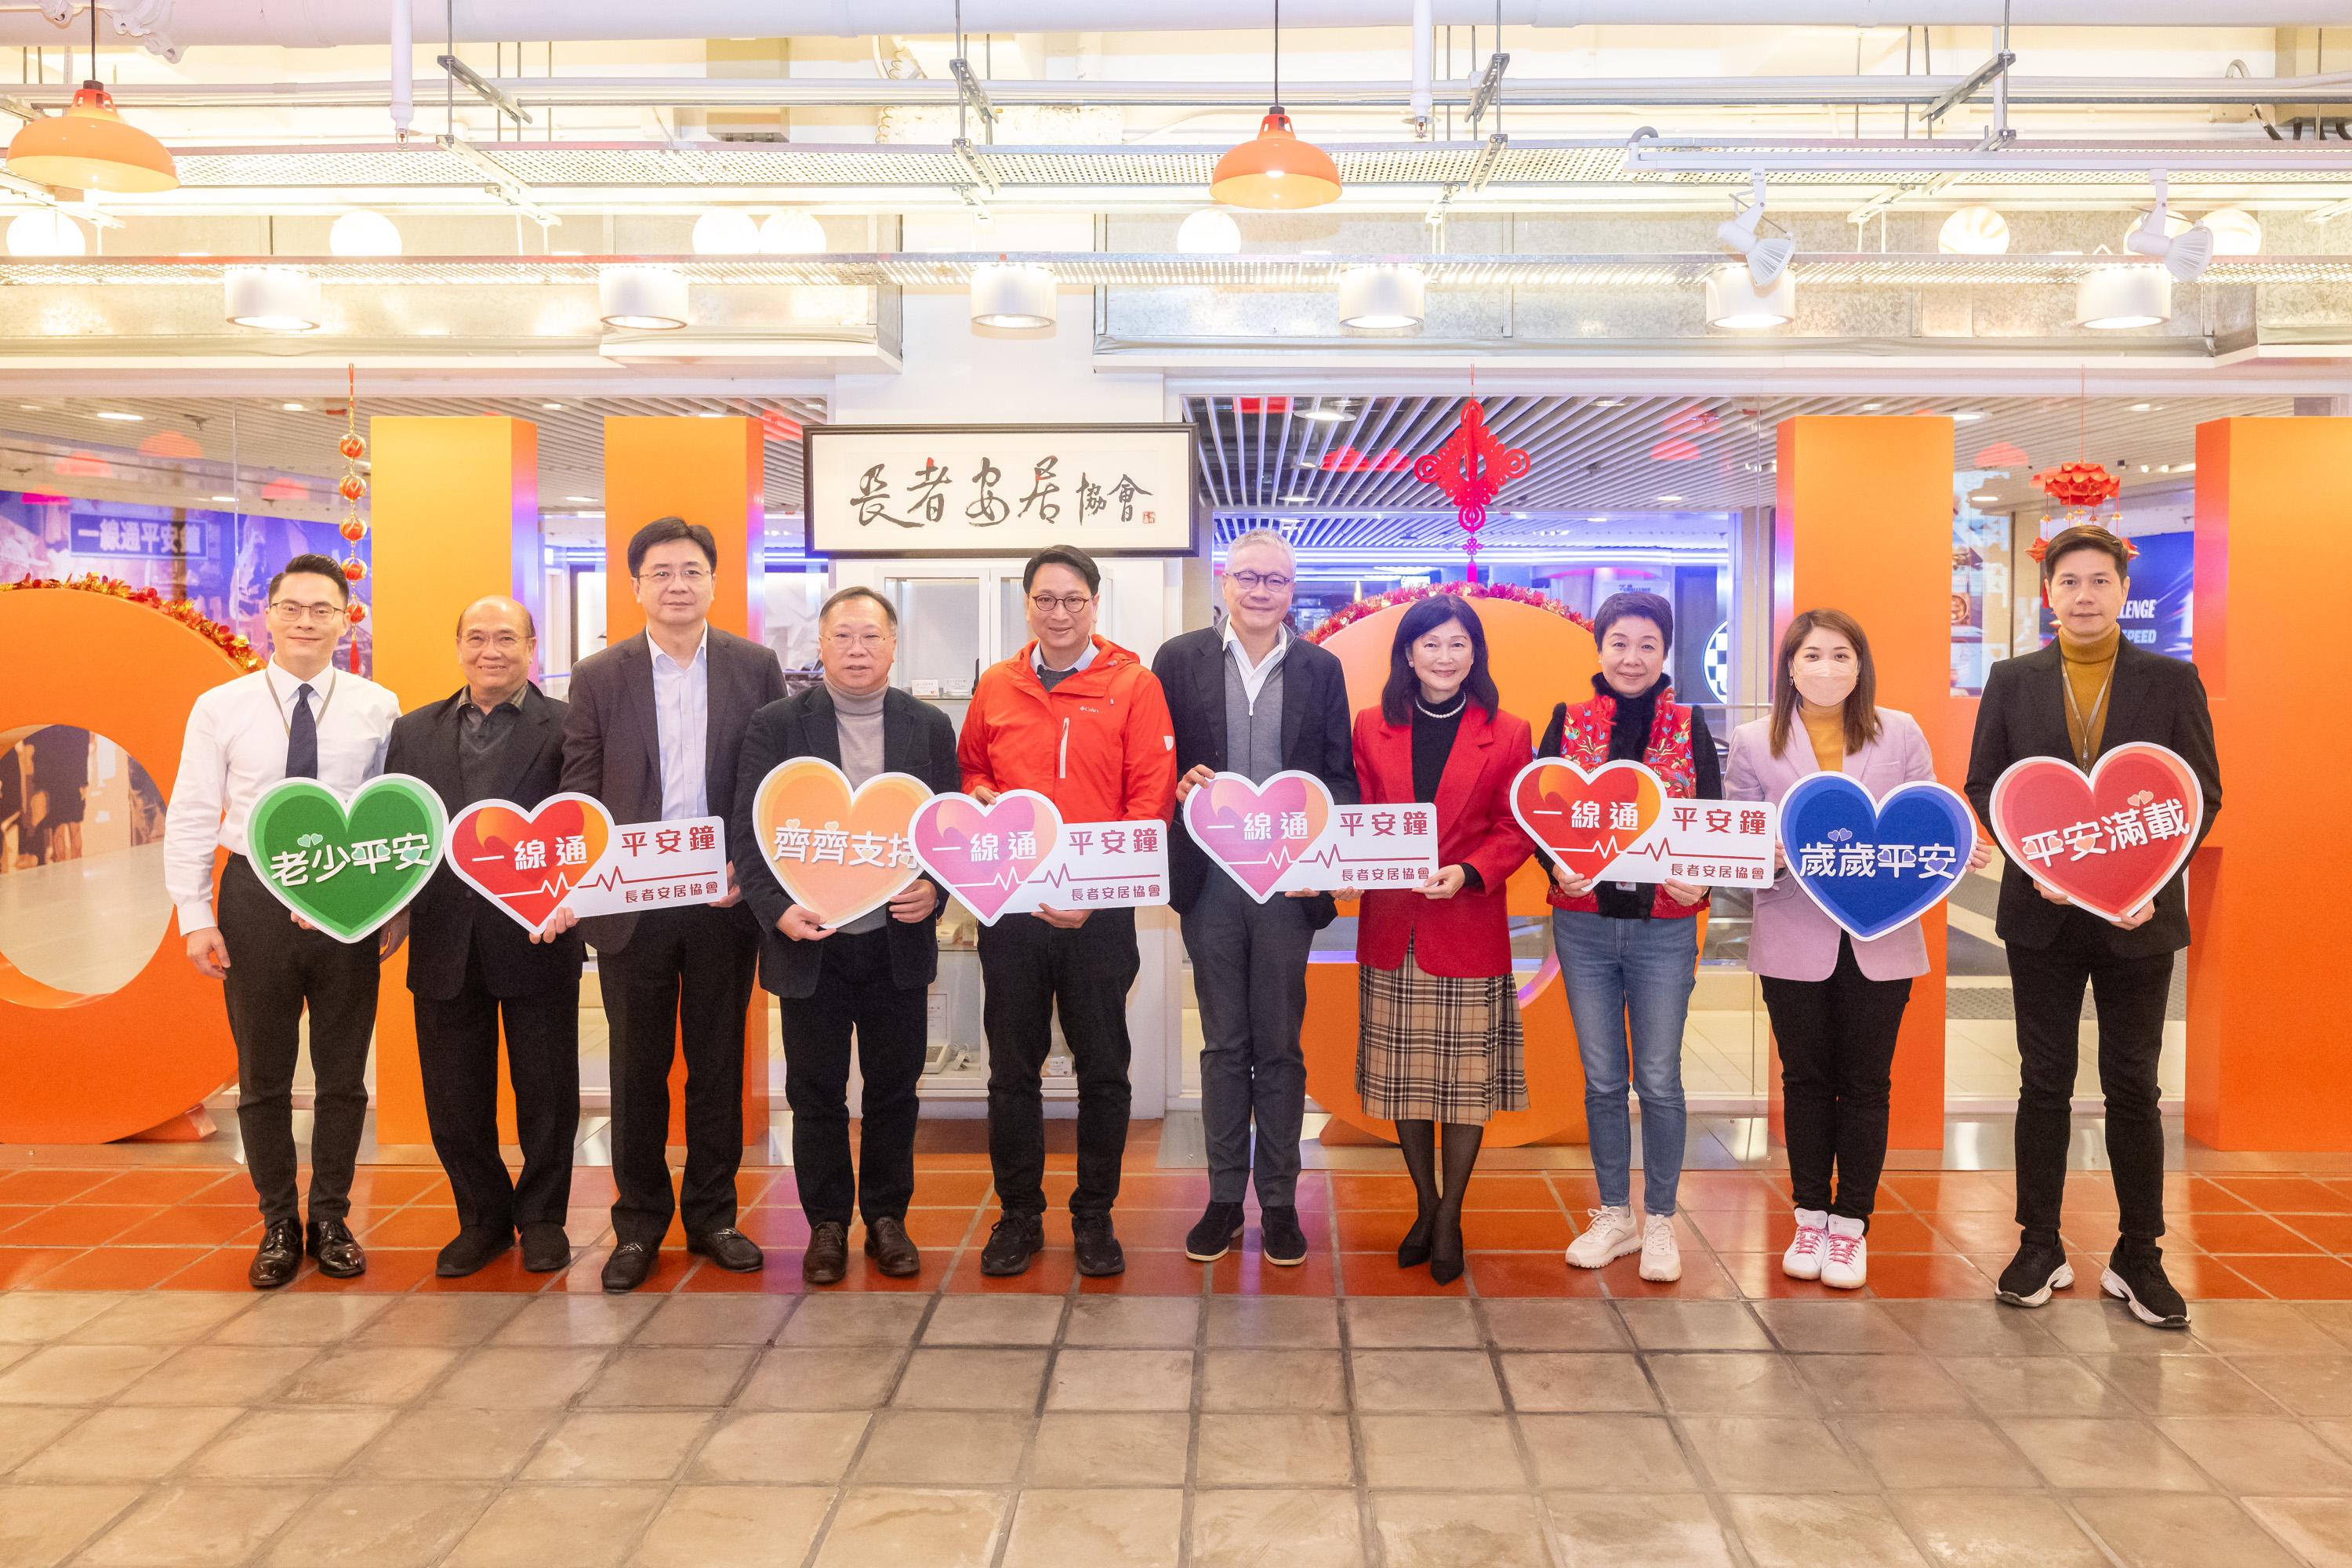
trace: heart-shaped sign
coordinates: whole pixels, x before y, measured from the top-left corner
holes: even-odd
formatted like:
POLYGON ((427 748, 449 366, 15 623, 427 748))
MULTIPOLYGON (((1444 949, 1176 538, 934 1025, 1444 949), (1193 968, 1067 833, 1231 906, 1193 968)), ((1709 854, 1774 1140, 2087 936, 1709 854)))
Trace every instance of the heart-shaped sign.
POLYGON ((1315 775, 1297 770, 1274 773, 1261 785, 1238 773, 1220 773, 1191 793, 1185 805, 1186 826, 1203 850, 1260 903, 1269 899, 1281 877, 1324 835, 1334 804, 1328 786, 1315 775))
POLYGON ((379 929, 417 896, 442 858, 447 838, 447 817, 438 794, 422 780, 405 774, 384 774, 367 782, 347 797, 310 779, 286 779, 263 790, 253 803, 247 826, 247 858, 266 889, 307 922, 345 942, 356 942, 379 929))
POLYGON ((1666 793, 1656 773, 1642 763, 1622 760, 1609 762, 1590 773, 1564 758, 1548 757, 1530 763, 1516 775, 1511 793, 1512 811, 1524 830, 1578 879, 1594 878, 1614 858, 1643 837, 1658 820, 1666 793))
POLYGON ((478 801, 462 809, 450 825, 448 858, 452 872, 530 931, 539 933, 567 897, 603 859, 614 832, 613 819, 601 803, 586 795, 566 793, 550 796, 532 808, 502 799, 478 801))
POLYGON ((908 773, 884 772, 854 791, 841 768, 819 757, 798 757, 780 763, 762 779, 754 796, 753 824, 763 856, 793 901, 814 912, 826 928, 846 923, 887 903, 922 875, 911 841, 911 818, 932 793, 923 781, 908 773))
POLYGON ((1790 877, 1817 905, 1857 942, 1890 933, 1934 907, 1958 886, 1976 841, 1974 813, 1960 794, 1936 781, 1906 782, 1877 800, 1858 781, 1840 773, 1818 773, 1802 777, 1784 794, 1780 805, 1780 831, 1790 877))
POLYGON ((2179 872, 2193 848, 2202 819, 2202 787, 2184 760, 2166 747, 2133 742, 2108 751, 2087 776, 2064 760, 2047 756, 2020 759, 1996 779, 1990 800, 1991 822, 2001 847, 2035 880, 2105 919, 2116 920, 2141 908, 2179 872))
POLYGON ((1051 798, 1029 790, 1012 790, 1000 795, 992 805, 984 805, 972 796, 962 793, 934 795, 915 812, 911 826, 915 850, 925 869, 970 907, 982 922, 992 925, 1018 889, 1049 859, 1061 839, 1062 815, 1051 798))

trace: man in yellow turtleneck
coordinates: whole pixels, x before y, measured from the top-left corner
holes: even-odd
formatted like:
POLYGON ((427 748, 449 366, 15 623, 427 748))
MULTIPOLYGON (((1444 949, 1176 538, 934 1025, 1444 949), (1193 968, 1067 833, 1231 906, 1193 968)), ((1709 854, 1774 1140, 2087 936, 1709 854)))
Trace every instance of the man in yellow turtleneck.
MULTIPOLYGON (((2020 1250, 1999 1281, 1998 1300, 2018 1307, 2039 1307, 2074 1280, 2058 1236, 2085 987, 2097 997, 2099 1076, 2105 1102, 2105 1143, 2117 1193, 2119 1237, 2100 1285, 2151 1326, 2186 1328, 2187 1305, 2162 1268, 2164 1150, 2157 1075, 2175 953, 2190 942, 2182 877, 2177 876, 2145 906, 2108 921, 2039 885, 2013 862, 2005 868, 1996 924, 2011 973, 2022 1079, 2015 1131, 2020 1250)), ((2050 541, 2042 563, 2043 593, 2058 628, 2056 643, 1992 667, 1980 703, 1966 791, 1988 828, 1992 784, 2013 762, 2034 755, 2063 757, 2086 773, 2112 747, 2139 741, 2169 747, 2197 773, 2205 798, 2200 841, 2221 807, 2221 784, 2206 693, 2194 665, 2143 650, 2121 636, 2118 621, 2127 594, 2129 546, 2104 527, 2070 527, 2050 541)))

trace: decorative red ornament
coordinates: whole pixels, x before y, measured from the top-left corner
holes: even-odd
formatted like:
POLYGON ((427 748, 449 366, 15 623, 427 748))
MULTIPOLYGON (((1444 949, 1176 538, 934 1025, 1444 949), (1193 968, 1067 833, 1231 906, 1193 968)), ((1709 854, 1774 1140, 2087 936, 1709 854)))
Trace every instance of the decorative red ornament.
POLYGON ((348 607, 348 616, 351 625, 355 626, 365 620, 367 612, 364 605, 357 601, 352 601, 348 607))
POLYGON ((2061 505, 2072 508, 2088 508, 2118 497, 2122 482, 2120 477, 2109 473, 2100 463, 2084 461, 2068 461, 2032 477, 2032 482, 2061 505))
POLYGON ((365 479, 355 473, 347 473, 339 483, 339 492, 348 500, 356 501, 366 493, 367 486, 365 479))
MULTIPOLYGON (((2045 559, 2051 541, 2049 537, 2038 537, 2028 546, 2027 552, 2037 566, 2045 559)), ((2136 544, 2129 539, 2102 528, 2101 531, 2109 533, 2122 548, 2127 559, 2135 559, 2139 552, 2136 544)))
POLYGON ((356 515, 345 517, 340 530, 342 537, 349 542, 355 544, 366 535, 366 526, 356 515))
POLYGON ((28 574, 13 583, 0 582, 0 592, 25 590, 60 589, 100 594, 151 608, 184 625, 220 648, 239 670, 249 671, 260 668, 265 662, 244 636, 226 626, 211 619, 188 600, 166 600, 153 588, 132 588, 126 581, 90 574, 66 580, 36 578, 28 574))
POLYGON ((339 450, 345 458, 356 460, 363 455, 365 448, 365 442, 353 432, 349 432, 339 441, 339 450))
POLYGON ((366 563, 353 557, 343 563, 342 571, 348 582, 355 584, 365 578, 367 572, 366 563))
POLYGON ((1419 457, 1412 468, 1418 480, 1439 487, 1456 506, 1458 525, 1467 535, 1464 547, 1469 557, 1465 580, 1476 582, 1476 555, 1481 546, 1476 535, 1486 521, 1486 506, 1508 481, 1530 472, 1531 461, 1528 449, 1508 447, 1485 427, 1483 408, 1475 399, 1465 399, 1461 409, 1459 428, 1434 452, 1419 457))
POLYGON ((1320 644, 1349 625, 1380 611, 1437 595, 1454 595, 1475 599, 1499 599, 1530 605, 1560 616, 1589 631, 1592 628, 1590 619, 1552 596, 1535 590, 1507 584, 1467 580, 1450 584, 1413 585, 1354 602, 1333 613, 1306 636, 1309 642, 1320 644))

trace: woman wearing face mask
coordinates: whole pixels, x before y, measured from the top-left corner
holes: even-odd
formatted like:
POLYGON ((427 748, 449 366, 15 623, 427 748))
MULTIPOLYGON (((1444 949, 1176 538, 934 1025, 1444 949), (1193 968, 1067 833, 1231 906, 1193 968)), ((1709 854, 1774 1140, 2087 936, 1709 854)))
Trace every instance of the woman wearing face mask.
POLYGON ((1391 669, 1380 703, 1356 714, 1352 749, 1364 806, 1426 803, 1434 814, 1440 869, 1419 888, 1364 892, 1359 920, 1360 1037, 1357 1088, 1367 1114, 1392 1121, 1418 1203, 1415 1220, 1397 1249, 1400 1268, 1427 1263, 1439 1284, 1463 1273, 1462 1200, 1492 1114, 1528 1108, 1522 1031, 1511 961, 1505 883, 1531 850, 1510 808, 1510 784, 1530 752, 1527 721, 1500 710, 1480 620, 1465 599, 1451 595, 1425 597, 1404 611, 1392 644, 1391 669), (1439 1181, 1438 1127, 1443 1123, 1443 1178, 1439 1181))
MULTIPOLYGON (((1913 977, 1928 969, 1919 921, 1857 943, 1785 875, 1755 895, 1748 965, 1758 975, 1780 1054, 1796 1233, 1782 1259, 1785 1274, 1841 1289, 1857 1289, 1866 1280, 1866 1233, 1885 1152, 1892 1060, 1913 977)), ((1726 794, 1735 800, 1779 800, 1802 775, 1839 770, 1879 798, 1904 783, 1933 779, 1933 761, 1926 735, 1908 713, 1876 707, 1870 649, 1860 624, 1840 610, 1822 608, 1795 616, 1780 643, 1770 716, 1741 725, 1731 739, 1726 794)), ((1972 871, 1990 860, 1991 847, 1979 841, 1968 865, 1972 871)))
MULTIPOLYGON (((1697 913, 1706 905, 1706 888, 1678 883, 1600 883, 1551 863, 1554 936, 1586 1079, 1590 1147, 1602 1205, 1566 1251, 1570 1265, 1591 1269, 1639 1251, 1641 1278, 1660 1283, 1679 1279, 1682 1268, 1673 1223, 1685 1147, 1685 1112, 1681 1068, 1682 1039, 1698 959, 1697 913), (1628 1076, 1641 1104, 1645 1219, 1637 1224, 1630 1202, 1632 1126, 1627 1103, 1628 1076)), ((1723 794, 1717 755, 1702 712, 1675 701, 1664 668, 1673 636, 1673 611, 1664 597, 1648 593, 1618 593, 1601 605, 1593 622, 1601 665, 1590 700, 1558 705, 1536 754, 1564 757, 1589 771, 1614 759, 1642 762, 1657 773, 1672 799, 1720 799, 1723 794)))

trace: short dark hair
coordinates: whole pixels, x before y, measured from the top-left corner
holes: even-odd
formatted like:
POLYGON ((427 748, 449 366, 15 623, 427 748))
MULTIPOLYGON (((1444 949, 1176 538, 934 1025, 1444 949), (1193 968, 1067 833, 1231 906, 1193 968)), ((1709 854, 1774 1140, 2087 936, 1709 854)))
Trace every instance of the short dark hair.
POLYGON ((817 619, 821 628, 834 610, 849 601, 860 598, 868 599, 880 607, 889 626, 895 631, 899 621, 894 605, 881 592, 868 585, 856 584, 838 590, 823 602, 817 619))
POLYGON ((1624 591, 1612 595, 1594 615, 1592 625, 1596 647, 1600 647, 1612 623, 1624 618, 1643 618, 1652 621, 1659 629, 1666 650, 1672 650, 1674 636, 1674 618, 1671 604, 1661 595, 1639 591, 1624 591))
POLYGON ((507 595, 490 595, 473 601, 461 609, 454 635, 462 637, 466 618, 475 607, 488 600, 503 598, 521 611, 525 624, 525 636, 530 640, 536 641, 535 617, 528 605, 507 595))
POLYGON ((710 568, 715 572, 718 564, 716 543, 711 531, 703 525, 689 523, 676 515, 656 520, 643 526, 630 539, 626 551, 626 560, 630 574, 634 578, 639 575, 645 555, 656 545, 681 540, 692 542, 704 553, 710 568))
POLYGON ((2113 559, 2119 578, 2128 580, 2130 552, 2123 540, 2106 528, 2095 523, 2084 523, 2066 528, 2050 541, 2042 563, 2042 575, 2045 587, 2052 579, 2061 556, 2084 550, 2097 550, 2113 559))
POLYGON ((1074 546, 1055 545, 1040 550, 1031 556, 1024 567, 1023 588, 1025 595, 1033 585, 1035 575, 1044 566, 1059 565, 1074 571, 1084 579, 1090 594, 1099 593, 1100 570, 1089 553, 1074 546))
POLYGON ((267 597, 274 600, 284 579, 290 574, 315 574, 329 578, 333 582, 341 600, 348 605, 350 596, 349 584, 342 563, 329 556, 315 552, 304 552, 294 556, 268 582, 267 597))
POLYGON ((1418 639, 1452 620, 1461 623, 1473 647, 1473 665, 1462 686, 1463 692, 1492 716, 1499 711, 1499 694, 1489 671, 1487 647, 1481 622, 1466 598, 1454 594, 1430 595, 1414 602, 1404 611, 1392 641, 1390 674, 1381 695, 1382 716, 1391 726, 1410 723, 1418 682, 1408 659, 1411 647, 1418 639))

